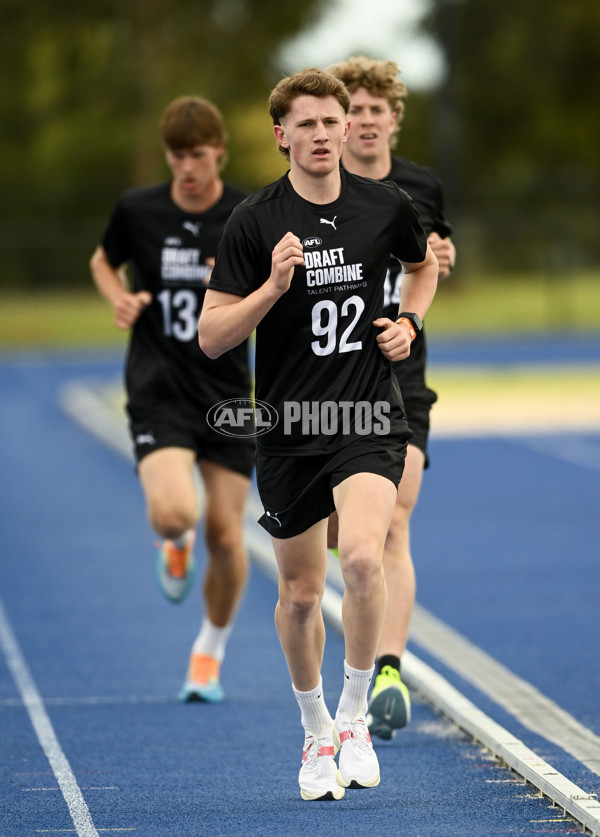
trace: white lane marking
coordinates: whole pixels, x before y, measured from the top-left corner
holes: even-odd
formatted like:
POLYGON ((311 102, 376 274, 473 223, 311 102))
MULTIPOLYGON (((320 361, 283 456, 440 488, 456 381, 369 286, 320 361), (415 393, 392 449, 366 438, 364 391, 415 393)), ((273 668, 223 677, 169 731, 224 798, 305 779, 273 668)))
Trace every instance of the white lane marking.
POLYGON ((0 600, 0 642, 6 658, 8 666, 19 691, 40 745, 46 755, 69 810, 77 834, 81 837, 98 837, 98 833, 92 821, 90 813, 67 759, 62 750, 44 706, 43 701, 32 677, 9 622, 3 605, 0 600))
MULTIPOLYGON (((407 682, 420 692, 439 710, 486 747, 587 827, 595 837, 600 837, 600 807, 596 795, 587 794, 551 767, 511 734, 479 710, 431 668, 406 650, 403 661, 407 682)), ((277 579, 278 573, 271 545, 267 534, 255 521, 264 512, 257 496, 251 495, 248 502, 245 524, 246 543, 255 561, 270 577, 277 579)), ((93 422, 80 417, 77 402, 79 397, 73 398, 73 392, 83 391, 85 402, 87 386, 75 384, 71 389, 71 396, 63 400, 63 406, 75 419, 117 448, 111 440, 118 431, 116 417, 104 400, 91 393, 91 401, 87 403, 96 414, 93 422), (104 422, 104 429, 98 433, 91 425, 104 422)), ((341 631, 341 594, 329 583, 325 591, 322 607, 329 621, 341 631)), ((339 561, 329 560, 328 580, 339 584, 339 561), (335 582, 336 567, 338 578, 335 582)), ((590 736, 595 735, 582 727, 590 736)), ((424 615, 418 605, 416 609, 424 615)))
MULTIPOLYGON (((62 697, 46 698, 44 702, 46 706, 75 706, 116 705, 155 704, 166 704, 171 703, 179 705, 181 701, 175 696, 129 696, 125 695, 123 696, 96 696, 62 697)), ((7 698, 5 699, 0 699, 0 708, 23 707, 23 701, 18 698, 7 698)))
MULTIPOLYGON (((556 744, 579 760, 593 772, 600 774, 600 737, 547 697, 532 685, 514 673, 416 602, 412 615, 410 634, 412 640, 449 668, 459 674, 515 717, 526 727, 556 744)), ((339 590, 343 590, 343 581, 338 560, 330 556, 328 566, 328 578, 339 590)))
POLYGON ((520 721, 524 726, 561 747, 580 761, 593 772, 600 775, 600 737, 547 697, 531 684, 518 676, 452 628, 421 606, 416 604, 411 623, 411 637, 419 645, 475 686, 520 721))
POLYGON ((514 443, 542 454, 550 456, 575 465, 594 470, 600 470, 600 437, 593 441, 569 437, 548 437, 537 436, 529 438, 513 439, 514 443))
POLYGON ((586 827, 596 837, 600 834, 600 805, 596 794, 588 794, 560 773, 508 731, 495 722, 468 700, 440 675, 407 650, 403 656, 403 672, 407 681, 438 709, 515 771, 540 790, 556 804, 586 827))

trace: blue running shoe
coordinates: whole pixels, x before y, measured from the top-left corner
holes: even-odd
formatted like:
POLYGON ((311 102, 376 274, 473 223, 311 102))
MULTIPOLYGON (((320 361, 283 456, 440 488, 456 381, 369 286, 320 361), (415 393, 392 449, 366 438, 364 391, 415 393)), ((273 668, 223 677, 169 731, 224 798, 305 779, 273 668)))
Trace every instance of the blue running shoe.
POLYGON ((158 546, 158 551, 156 567, 157 575, 160 587, 166 598, 173 602, 179 603, 187 596, 193 585, 195 577, 195 564, 193 552, 195 537, 195 532, 193 532, 186 547, 177 549, 171 540, 166 540, 158 546))
POLYGON ((180 702, 196 702, 200 701, 212 703, 217 703, 224 700, 224 692, 219 680, 220 664, 215 658, 199 653, 192 653, 186 680, 179 694, 180 702))

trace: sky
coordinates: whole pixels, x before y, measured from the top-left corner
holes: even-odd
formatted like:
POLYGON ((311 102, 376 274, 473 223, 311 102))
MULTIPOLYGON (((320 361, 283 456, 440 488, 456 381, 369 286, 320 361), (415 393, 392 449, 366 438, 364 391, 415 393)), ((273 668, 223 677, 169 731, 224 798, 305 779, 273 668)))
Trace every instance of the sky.
POLYGON ((365 54, 373 58, 394 60, 399 64, 402 79, 410 90, 426 90, 436 86, 442 79, 444 70, 443 59, 434 42, 430 39, 415 33, 415 28, 429 7, 429 0, 331 0, 330 5, 318 24, 305 31, 286 46, 282 54, 285 72, 292 72, 308 66, 326 66, 355 54, 365 54))

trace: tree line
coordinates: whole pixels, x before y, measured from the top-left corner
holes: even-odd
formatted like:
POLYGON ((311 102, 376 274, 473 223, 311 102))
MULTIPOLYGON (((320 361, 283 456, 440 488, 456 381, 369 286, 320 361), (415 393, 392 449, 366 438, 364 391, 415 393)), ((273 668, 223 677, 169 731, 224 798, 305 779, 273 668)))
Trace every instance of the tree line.
MULTIPOLYGON (((284 161, 276 152, 266 105, 267 94, 283 73, 278 57, 282 43, 315 21, 331 0, 310 0, 286 4, 270 0, 99 0, 50 4, 45 0, 2 0, 0 7, 0 251, 3 255, 1 286, 87 283, 81 256, 93 247, 117 196, 130 185, 154 182, 167 176, 158 129, 160 114, 172 97, 193 93, 214 100, 224 113, 231 137, 225 178, 254 190, 285 171, 284 161)), ((484 238, 511 238, 519 250, 519 233, 529 242, 534 238, 576 242, 582 261, 597 259, 594 222, 600 182, 600 110, 596 103, 600 69, 600 5, 593 0, 431 0, 423 27, 435 37, 446 58, 447 76, 438 89, 409 95, 399 153, 438 169, 446 188, 449 214, 470 234, 476 219, 484 238)))

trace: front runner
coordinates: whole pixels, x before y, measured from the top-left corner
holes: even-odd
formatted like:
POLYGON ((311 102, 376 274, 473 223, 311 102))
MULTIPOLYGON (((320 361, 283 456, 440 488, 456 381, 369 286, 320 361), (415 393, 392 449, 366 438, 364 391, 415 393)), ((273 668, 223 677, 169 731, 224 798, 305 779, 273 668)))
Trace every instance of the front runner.
POLYGON ((200 347, 213 358, 239 344, 256 328, 256 396, 276 409, 281 419, 271 432, 258 437, 257 481, 265 512, 260 522, 270 532, 279 569, 279 599, 276 609, 276 625, 300 708, 305 740, 299 782, 303 799, 340 799, 346 787, 373 787, 379 783, 379 766, 365 723, 368 692, 387 598, 381 557, 403 469, 408 431, 398 386, 389 363, 410 353, 411 324, 380 317, 385 275, 391 252, 401 260, 404 269, 403 304, 422 318, 435 294, 438 266, 409 197, 394 184, 379 184, 340 170, 340 156, 348 134, 349 93, 340 81, 318 69, 308 69, 282 80, 270 95, 270 111, 279 148, 290 161, 290 172, 241 203, 224 229, 199 325, 200 347), (327 515, 336 508, 339 516, 339 554, 345 585, 343 613, 346 654, 343 689, 333 722, 324 700, 321 671, 326 633, 320 608, 326 576, 327 515), (338 770, 333 755, 341 747, 338 770))

